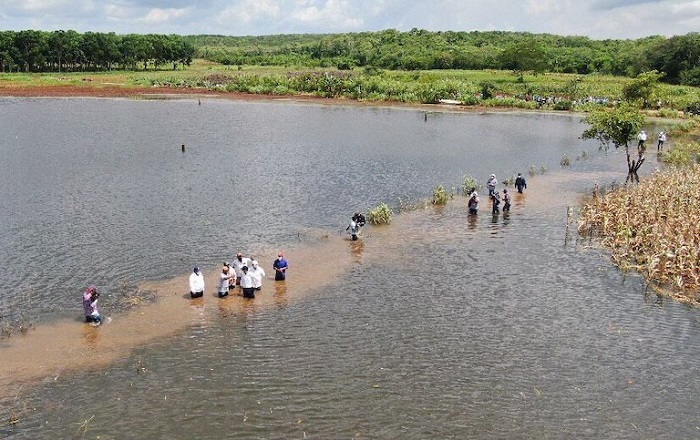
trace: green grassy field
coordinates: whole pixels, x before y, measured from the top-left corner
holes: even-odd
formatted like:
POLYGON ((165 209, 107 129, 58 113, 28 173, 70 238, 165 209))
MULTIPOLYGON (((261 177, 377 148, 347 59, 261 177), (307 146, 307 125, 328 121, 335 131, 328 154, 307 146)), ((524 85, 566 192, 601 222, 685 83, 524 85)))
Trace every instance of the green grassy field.
MULTIPOLYGON (((305 95, 325 97, 339 97, 358 100, 415 103, 435 103, 443 99, 457 100, 464 104, 495 107, 540 108, 534 101, 523 99, 538 96, 554 98, 559 101, 576 101, 576 111, 587 111, 591 105, 581 102, 591 97, 613 101, 621 99, 623 87, 633 79, 601 75, 547 74, 518 76, 509 71, 464 71, 460 70, 394 71, 370 69, 338 70, 331 68, 316 69, 269 66, 226 66, 202 60, 196 60, 185 69, 164 70, 57 73, 0 73, 0 88, 19 87, 41 87, 67 85, 79 87, 102 87, 107 86, 132 87, 166 86, 176 88, 199 88, 211 90, 277 95, 305 95), (485 91, 492 97, 482 96, 485 91)), ((700 88, 659 84, 651 102, 655 105, 658 99, 663 103, 661 116, 670 117, 678 116, 674 110, 684 110, 690 103, 700 102, 700 88)), ((555 109, 551 103, 543 107, 555 109)), ((569 110, 565 104, 558 109, 569 110)))

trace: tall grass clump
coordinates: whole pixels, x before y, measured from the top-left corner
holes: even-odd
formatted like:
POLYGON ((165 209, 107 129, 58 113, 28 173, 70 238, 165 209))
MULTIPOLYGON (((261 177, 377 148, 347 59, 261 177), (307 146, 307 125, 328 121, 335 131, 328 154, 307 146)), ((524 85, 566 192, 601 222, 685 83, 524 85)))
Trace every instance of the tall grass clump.
POLYGON ((475 190, 479 187, 478 182, 474 177, 470 175, 466 175, 463 180, 462 185, 462 193, 464 196, 468 196, 475 190))
POLYGON ((670 150, 663 153, 662 160, 666 163, 674 165, 686 165, 694 163, 700 163, 700 142, 676 142, 670 150))
POLYGON ((452 194, 447 191, 444 185, 439 185, 433 192, 431 201, 433 205, 445 205, 452 198, 452 194))
POLYGON ((375 225, 390 224, 393 216, 393 212, 389 206, 385 203, 381 203, 375 207, 369 210, 367 218, 370 223, 375 225))
POLYGON ((603 245, 611 250, 614 263, 622 269, 636 269, 649 280, 664 288, 672 287, 677 291, 671 295, 686 302, 700 302, 698 291, 700 287, 700 208, 697 202, 700 198, 700 164, 655 173, 650 178, 635 186, 627 186, 594 199, 582 208, 579 223, 579 233, 585 235, 598 235, 603 245))

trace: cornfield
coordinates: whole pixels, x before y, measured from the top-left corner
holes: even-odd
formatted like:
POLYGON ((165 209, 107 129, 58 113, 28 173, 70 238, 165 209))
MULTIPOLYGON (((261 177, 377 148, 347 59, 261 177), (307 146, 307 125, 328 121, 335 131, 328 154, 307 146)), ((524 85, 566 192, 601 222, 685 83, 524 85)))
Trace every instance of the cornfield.
POLYGON ((700 302, 700 202, 700 165, 696 165, 654 173, 651 177, 637 185, 628 186, 595 198, 582 208, 578 228, 580 235, 596 235, 601 237, 602 245, 611 249, 613 262, 620 268, 637 270, 660 287, 671 288, 675 291, 673 295, 688 301, 700 302))

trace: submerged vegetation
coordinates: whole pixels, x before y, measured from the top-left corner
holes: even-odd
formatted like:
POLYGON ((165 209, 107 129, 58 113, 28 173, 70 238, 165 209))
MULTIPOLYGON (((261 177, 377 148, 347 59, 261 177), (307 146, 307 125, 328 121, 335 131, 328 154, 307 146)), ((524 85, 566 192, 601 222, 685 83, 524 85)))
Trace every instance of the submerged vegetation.
POLYGON ((393 213, 392 209, 385 203, 381 203, 368 211, 367 221, 372 224, 377 225, 390 224, 392 219, 393 213))
POLYGON ((439 185, 433 192, 431 201, 433 205, 446 205, 449 200, 453 198, 453 194, 449 193, 446 189, 444 185, 439 185))
POLYGON ((683 168, 655 173, 639 185, 628 185, 594 199, 583 207, 579 223, 579 232, 584 235, 595 234, 601 236, 603 245, 612 249, 612 259, 622 269, 636 269, 649 280, 663 287, 670 287, 684 290, 686 299, 700 302, 698 291, 700 287, 700 214, 697 208, 700 197, 700 164, 683 168))

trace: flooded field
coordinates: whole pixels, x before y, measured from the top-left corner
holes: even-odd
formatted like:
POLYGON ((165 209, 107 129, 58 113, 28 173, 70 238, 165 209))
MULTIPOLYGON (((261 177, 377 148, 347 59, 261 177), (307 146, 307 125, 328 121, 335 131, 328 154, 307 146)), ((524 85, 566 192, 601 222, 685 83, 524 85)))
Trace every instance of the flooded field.
POLYGON ((579 239, 567 224, 567 210, 598 181, 604 184, 626 177, 625 156, 597 152, 597 145, 577 139, 584 127, 575 117, 513 114, 431 114, 427 121, 419 111, 274 103, 68 99, 0 99, 1 206, 6 214, 0 228, 0 309, 5 323, 23 319, 34 328, 0 340, 0 438, 572 438, 693 438, 700 435, 698 369, 700 312, 647 292, 642 279, 616 271, 593 241, 579 239), (399 201, 427 198, 439 183, 458 190, 466 173, 483 182, 491 172, 502 178, 532 167, 549 172, 530 177, 525 195, 515 194, 511 214, 492 216, 485 202, 477 217, 467 217, 466 200, 458 196, 445 207, 398 213, 399 201), (255 300, 216 298, 217 269, 239 251, 255 256, 269 274, 255 300), (387 202, 396 210, 391 226, 365 228, 360 242, 349 241, 343 231, 352 212, 387 202), (81 322, 80 294, 89 283, 102 288, 101 309, 113 321, 96 329, 81 322), (187 296, 187 277, 195 264, 204 268, 207 287, 204 298, 192 301, 187 296), (272 281, 272 259, 281 248, 291 261, 288 281, 272 281), (581 158, 562 170, 558 163, 563 154, 581 158), (125 294, 149 293, 125 306, 125 294))

